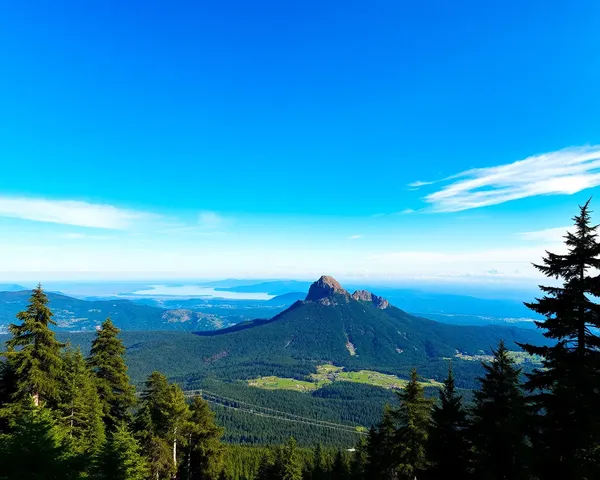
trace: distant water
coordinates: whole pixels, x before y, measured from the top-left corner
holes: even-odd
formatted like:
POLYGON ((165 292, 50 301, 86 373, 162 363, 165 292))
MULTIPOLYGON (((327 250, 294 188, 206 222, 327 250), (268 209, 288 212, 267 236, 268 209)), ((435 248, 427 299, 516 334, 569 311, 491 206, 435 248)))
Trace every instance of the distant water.
POLYGON ((134 292, 135 295, 160 296, 197 296, 241 300, 270 300, 275 296, 265 293, 250 293, 240 292, 218 291, 210 287, 203 287, 195 285, 182 285, 176 286, 156 285, 152 285, 150 289, 145 289, 134 292))

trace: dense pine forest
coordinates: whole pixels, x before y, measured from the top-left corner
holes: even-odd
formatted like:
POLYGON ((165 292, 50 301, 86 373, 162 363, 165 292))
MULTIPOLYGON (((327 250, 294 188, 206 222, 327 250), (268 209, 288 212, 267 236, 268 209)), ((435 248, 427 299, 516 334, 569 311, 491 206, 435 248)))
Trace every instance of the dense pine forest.
MULTIPOLYGON (((420 382, 419 372, 414 369, 405 388, 381 394, 363 405, 361 422, 374 424, 367 432, 330 423, 328 432, 322 422, 312 425, 298 421, 298 438, 283 439, 273 435, 270 446, 253 440, 252 431, 270 429, 274 422, 296 420, 269 417, 268 410, 257 412, 240 404, 217 402, 207 391, 190 391, 158 371, 149 374, 140 390, 134 387, 127 371, 124 345, 119 331, 108 318, 97 331, 88 354, 55 336, 49 300, 41 286, 33 290, 27 309, 18 313, 5 346, 0 367, 0 479, 98 479, 307 480, 440 479, 469 478, 486 480, 551 479, 600 479, 600 412, 596 404, 600 393, 600 306, 592 301, 600 295, 600 244, 586 203, 575 218, 575 231, 566 235, 567 254, 548 253, 538 269, 548 277, 560 281, 541 288, 543 295, 527 306, 546 318, 536 324, 552 343, 544 345, 521 344, 525 352, 543 358, 542 367, 524 373, 501 341, 493 351, 493 361, 486 362, 469 399, 456 386, 451 363, 446 363, 447 377, 441 389, 426 389, 420 382), (251 418, 249 424, 238 418, 239 432, 226 432, 220 425, 225 416, 251 418), (244 434, 248 428, 245 445, 230 443, 244 434), (382 416, 371 405, 387 403, 382 416)), ((334 386, 323 398, 323 409, 347 388, 361 390, 361 385, 334 386)))

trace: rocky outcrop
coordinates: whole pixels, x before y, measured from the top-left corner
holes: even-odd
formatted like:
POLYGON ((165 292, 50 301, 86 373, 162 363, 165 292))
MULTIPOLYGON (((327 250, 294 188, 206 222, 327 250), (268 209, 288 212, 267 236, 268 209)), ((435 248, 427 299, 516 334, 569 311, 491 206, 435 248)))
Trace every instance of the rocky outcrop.
POLYGON ((373 294, 365 290, 358 290, 353 293, 352 298, 358 301, 372 303, 376 308, 381 309, 385 309, 389 307, 389 302, 384 298, 373 294))
POLYGON ((328 276, 322 276, 320 279, 312 284, 306 297, 305 301, 319 302, 328 305, 336 304, 340 301, 348 302, 350 297, 349 293, 332 277, 328 276))

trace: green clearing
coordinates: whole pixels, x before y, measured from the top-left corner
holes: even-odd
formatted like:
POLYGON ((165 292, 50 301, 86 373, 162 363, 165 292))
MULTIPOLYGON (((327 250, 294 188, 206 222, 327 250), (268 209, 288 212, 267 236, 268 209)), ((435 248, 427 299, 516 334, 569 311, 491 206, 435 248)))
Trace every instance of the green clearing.
MULTIPOLYGON (((353 371, 344 371, 344 367, 339 367, 329 364, 317 365, 317 373, 311 374, 311 381, 307 381, 271 376, 261 377, 247 381, 249 385, 254 387, 271 390, 290 390, 304 392, 311 392, 336 381, 352 382, 370 385, 388 389, 399 389, 404 388, 408 381, 393 375, 384 374, 379 372, 367 370, 353 371)), ((426 380, 420 383, 425 387, 442 387, 441 383, 434 380, 426 380)))

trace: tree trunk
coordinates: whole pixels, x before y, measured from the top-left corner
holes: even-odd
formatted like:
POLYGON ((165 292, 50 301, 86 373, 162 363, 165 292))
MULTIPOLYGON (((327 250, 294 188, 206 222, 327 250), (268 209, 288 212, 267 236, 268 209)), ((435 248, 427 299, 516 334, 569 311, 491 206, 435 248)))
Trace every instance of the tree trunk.
POLYGON ((32 395, 33 401, 35 406, 38 407, 39 407, 40 400, 39 397, 39 392, 35 391, 34 391, 32 395))
POLYGON ((176 438, 177 432, 177 427, 174 428, 173 449, 173 458, 174 470, 175 472, 172 479, 176 479, 177 475, 177 436, 176 438))

